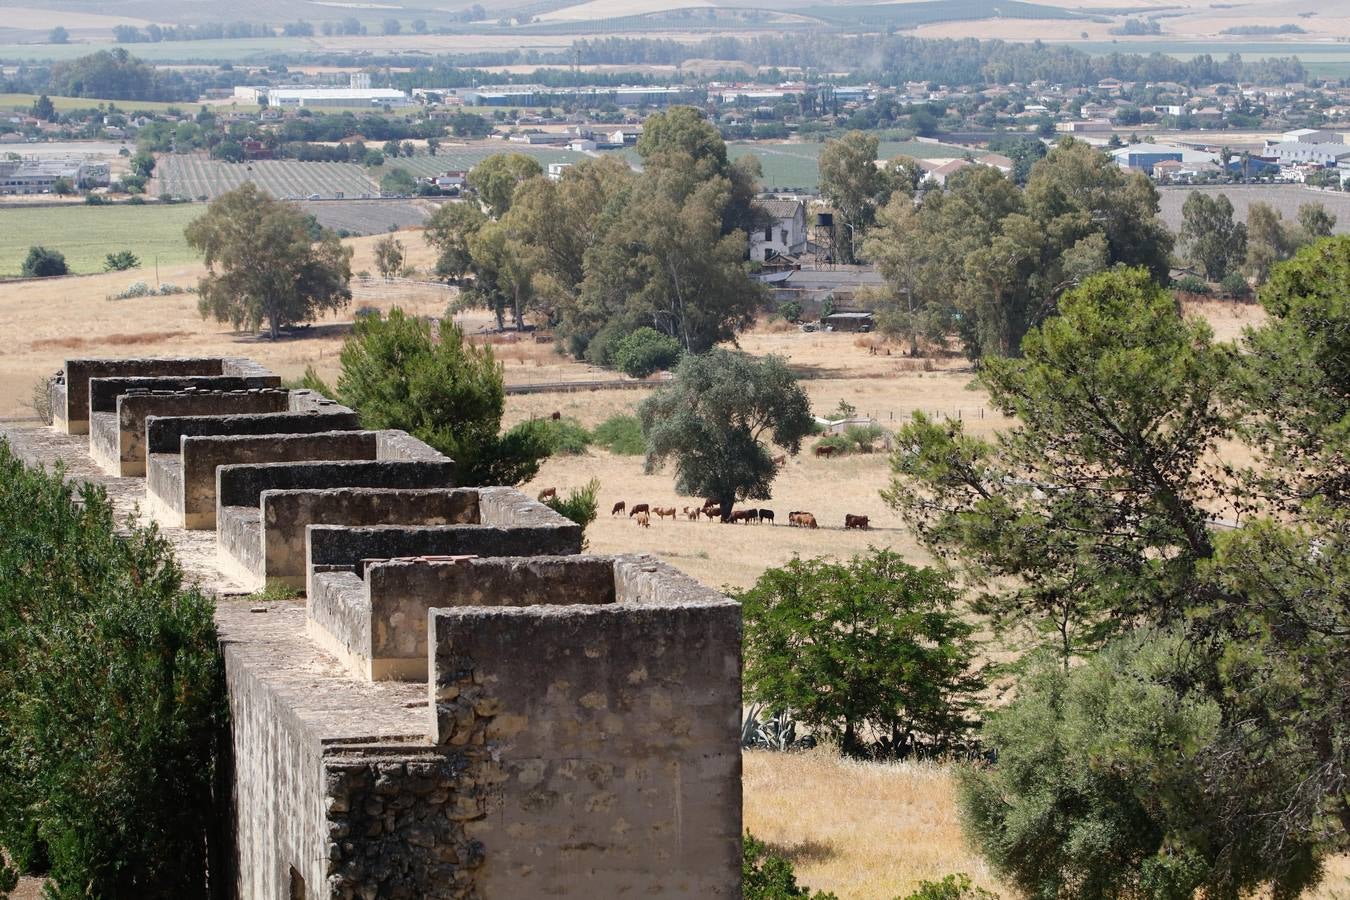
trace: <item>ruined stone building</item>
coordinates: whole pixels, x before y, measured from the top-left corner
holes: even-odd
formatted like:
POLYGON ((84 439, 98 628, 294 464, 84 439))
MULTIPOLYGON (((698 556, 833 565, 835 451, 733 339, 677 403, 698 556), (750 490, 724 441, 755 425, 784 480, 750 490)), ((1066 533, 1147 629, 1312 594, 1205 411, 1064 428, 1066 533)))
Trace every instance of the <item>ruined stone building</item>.
POLYGON ((354 412, 310 391, 283 389, 278 377, 241 358, 70 360, 52 386, 54 424, 12 423, 0 432, 30 465, 63 461, 70 477, 100 482, 120 507, 158 521, 189 575, 215 596, 231 713, 236 896, 243 898, 325 898, 740 897, 740 606, 652 557, 583 555, 581 528, 510 487, 456 488, 453 462, 402 431, 363 431, 354 412), (303 590, 302 600, 265 601, 247 595, 272 584, 303 590))

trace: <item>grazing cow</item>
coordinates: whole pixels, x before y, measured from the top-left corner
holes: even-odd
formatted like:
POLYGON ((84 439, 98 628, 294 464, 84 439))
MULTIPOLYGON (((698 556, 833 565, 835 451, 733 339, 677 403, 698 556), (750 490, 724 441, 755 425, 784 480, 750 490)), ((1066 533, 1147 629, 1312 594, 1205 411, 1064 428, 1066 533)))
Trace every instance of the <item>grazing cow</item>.
POLYGON ((844 526, 846 530, 854 528, 863 529, 869 529, 869 517, 865 515, 846 514, 844 526))
POLYGON ((670 507, 652 507, 650 511, 660 519, 662 519, 668 516, 673 520, 676 518, 677 512, 676 508, 672 506, 670 507))
POLYGON ((556 498, 557 494, 556 487, 549 487, 540 491, 537 497, 537 499, 541 502, 551 498, 556 498))
POLYGON ((732 523, 758 521, 758 509, 747 509, 745 510, 734 510, 731 515, 730 520, 732 523))
POLYGON ((817 445, 813 451, 815 456, 819 458, 824 458, 833 457, 839 448, 831 445, 817 445))
POLYGON ((630 518, 636 515, 650 512, 649 504, 645 503, 641 503, 639 504, 634 504, 630 509, 628 514, 630 518))
POLYGON ((719 505, 713 505, 702 508, 702 512, 711 522, 721 518, 721 509, 719 505))
POLYGON ((649 528, 650 526, 650 514, 644 510, 637 513, 636 522, 640 527, 649 528))
POLYGON ((813 514, 807 512, 799 513, 799 520, 801 527, 815 529, 818 527, 817 522, 813 514))
POLYGON ((560 411, 555 411, 550 416, 551 420, 555 421, 559 421, 561 417, 560 411))
POLYGON ((619 501, 614 504, 611 512, 611 516, 626 512, 626 505, 625 501, 619 501))
POLYGON ((763 522, 768 521, 771 525, 774 521, 774 512, 770 509, 759 509, 759 521, 763 522))

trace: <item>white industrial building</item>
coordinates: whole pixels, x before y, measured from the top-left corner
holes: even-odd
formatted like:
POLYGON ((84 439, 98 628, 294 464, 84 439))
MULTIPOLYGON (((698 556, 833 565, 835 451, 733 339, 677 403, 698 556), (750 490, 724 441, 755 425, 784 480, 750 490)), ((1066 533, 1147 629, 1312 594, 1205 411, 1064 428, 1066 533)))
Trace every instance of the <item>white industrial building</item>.
POLYGON ((22 160, 0 160, 0 194, 38 194, 52 192, 57 179, 64 178, 77 188, 85 188, 108 185, 110 180, 110 168, 107 163, 89 162, 78 160, 44 159, 26 159, 22 160))
POLYGON ((384 88, 349 88, 272 88, 265 91, 268 106, 279 108, 305 108, 328 107, 343 108, 368 107, 407 107, 411 102, 408 94, 400 90, 384 88))

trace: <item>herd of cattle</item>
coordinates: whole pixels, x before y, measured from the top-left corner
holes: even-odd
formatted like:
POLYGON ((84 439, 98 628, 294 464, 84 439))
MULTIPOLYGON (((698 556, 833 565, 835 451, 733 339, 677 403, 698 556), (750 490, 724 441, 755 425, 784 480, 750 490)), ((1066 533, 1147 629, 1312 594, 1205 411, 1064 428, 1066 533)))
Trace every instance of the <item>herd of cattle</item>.
MULTIPOLYGON (((641 503, 629 505, 624 501, 617 501, 611 509, 611 516, 626 514, 641 527, 650 527, 651 517, 676 519, 682 515, 690 521, 696 521, 705 517, 709 522, 722 520, 722 511, 719 503, 706 499, 703 506, 665 507, 641 503)), ((766 508, 746 508, 732 511, 726 520, 732 523, 775 523, 775 512, 766 508)), ((814 529, 818 527, 817 519, 811 512, 798 510, 787 513, 787 521, 790 526, 814 529)), ((846 514, 844 525, 846 529, 866 529, 870 528, 868 516, 846 514)))

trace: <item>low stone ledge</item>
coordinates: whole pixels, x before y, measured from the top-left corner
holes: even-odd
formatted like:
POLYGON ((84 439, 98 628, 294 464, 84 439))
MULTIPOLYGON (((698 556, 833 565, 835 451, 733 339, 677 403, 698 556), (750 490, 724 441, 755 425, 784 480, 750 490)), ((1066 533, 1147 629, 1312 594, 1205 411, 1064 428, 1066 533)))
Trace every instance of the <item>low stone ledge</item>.
POLYGON ((148 453, 176 453, 181 451, 182 437, 214 436, 250 436, 270 434, 303 434, 319 432, 361 430, 357 414, 340 407, 330 411, 319 408, 306 411, 268 411, 259 413, 149 416, 144 423, 148 453))
POLYGON ((402 557, 464 555, 489 557, 573 555, 581 552, 582 528, 554 513, 557 521, 532 525, 367 526, 311 525, 307 527, 306 550, 307 595, 313 595, 313 573, 316 567, 340 568, 364 574, 364 561, 402 557))
POLYGON ((88 379, 88 412, 116 412, 117 399, 120 395, 139 392, 230 391, 261 389, 280 389, 280 377, 272 375, 236 376, 231 375, 213 375, 209 376, 165 376, 99 377, 88 379))
MULTIPOLYGON (((52 391, 54 426, 71 434, 84 434, 88 432, 89 392, 89 379, 101 377, 154 376, 208 376, 225 374, 225 359, 218 357, 157 357, 153 358, 85 358, 66 360, 62 372, 61 389, 52 391)), ((259 374, 267 374, 263 369, 259 374)))
MULTIPOLYGON (((170 480, 152 476, 148 481, 148 491, 153 492, 156 500, 170 511, 181 511, 180 527, 191 529, 212 529, 216 528, 217 467, 238 463, 349 459, 373 459, 376 451, 376 437, 373 432, 351 431, 332 431, 310 434, 293 434, 184 436, 181 441, 180 480, 181 492, 175 497, 158 493, 170 480)), ((171 468, 173 464, 156 454, 151 457, 150 466, 171 468)))
MULTIPOLYGON (((285 411, 289 404, 289 392, 283 389, 262 389, 238 391, 202 391, 190 389, 182 392, 168 392, 158 391, 123 394, 117 397, 115 413, 110 423, 114 429, 107 442, 117 451, 110 455, 108 471, 125 477, 145 475, 147 462, 146 422, 149 417, 182 416, 203 416, 210 417, 240 413, 252 415, 285 411)), ((91 417, 90 435, 92 448, 101 440, 99 436, 106 414, 98 413, 91 417)))

